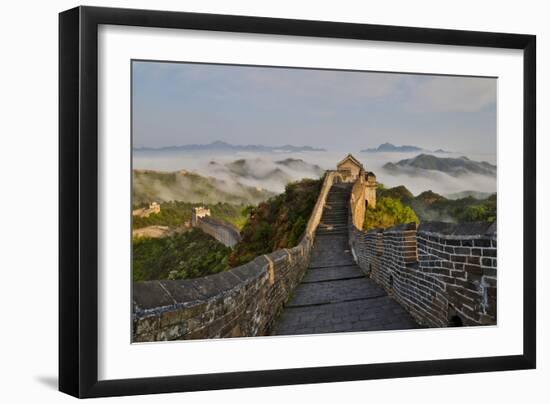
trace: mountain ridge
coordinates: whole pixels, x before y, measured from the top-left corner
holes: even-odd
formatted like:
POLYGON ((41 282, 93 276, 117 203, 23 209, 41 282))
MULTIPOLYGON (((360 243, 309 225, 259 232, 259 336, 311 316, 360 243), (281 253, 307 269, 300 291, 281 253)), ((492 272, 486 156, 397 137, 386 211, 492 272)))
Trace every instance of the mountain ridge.
MULTIPOLYGON (((398 200, 405 205, 413 209, 421 222, 430 221, 437 221, 455 223, 481 221, 494 221, 496 218, 496 193, 484 193, 490 195, 486 198, 476 198, 471 195, 455 199, 451 199, 430 190, 424 191, 415 196, 404 186, 400 185, 392 188, 386 188, 380 185, 377 191, 377 197, 380 201, 384 198, 389 198, 398 200)), ((474 191, 463 191, 466 194, 474 191)))
POLYGON ((298 158, 290 158, 274 161, 257 157, 255 158, 243 158, 224 163, 211 160, 208 166, 216 176, 228 176, 232 178, 236 181, 242 181, 250 185, 257 184, 262 187, 281 192, 288 183, 305 178, 309 178, 316 179, 322 176, 325 170, 316 164, 310 163, 298 158))
POLYGON ((451 152, 444 150, 440 148, 434 151, 431 151, 417 146, 409 145, 397 145, 387 142, 381 144, 375 148, 370 148, 361 150, 360 152, 368 153, 387 152, 397 152, 401 153, 420 152, 430 152, 434 153, 447 154, 451 152))
POLYGON ((308 146, 298 146, 286 144, 281 146, 251 145, 235 145, 219 140, 206 144, 195 144, 167 146, 155 148, 156 147, 133 147, 133 150, 138 152, 149 151, 238 151, 261 152, 293 152, 316 151, 326 151, 325 149, 308 146))
POLYGON ((423 153, 412 158, 400 160, 396 163, 387 163, 382 167, 386 170, 397 173, 405 173, 413 175, 422 175, 422 170, 443 172, 452 176, 457 177, 469 174, 477 174, 495 177, 497 167, 485 161, 478 162, 463 156, 458 158, 446 157, 439 157, 423 153))
POLYGON ((276 194, 265 189, 245 185, 237 181, 228 182, 222 179, 206 176, 184 170, 170 172, 150 170, 134 170, 133 171, 133 205, 143 205, 154 201, 158 202, 181 201, 193 203, 215 203, 222 202, 234 204, 256 204, 263 201, 276 194))

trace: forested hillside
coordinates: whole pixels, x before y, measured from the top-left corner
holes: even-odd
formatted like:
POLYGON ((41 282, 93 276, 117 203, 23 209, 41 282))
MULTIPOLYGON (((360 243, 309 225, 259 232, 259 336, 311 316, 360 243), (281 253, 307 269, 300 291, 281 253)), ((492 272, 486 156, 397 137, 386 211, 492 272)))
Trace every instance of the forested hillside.
POLYGON ((228 259, 231 249, 225 246, 210 236, 198 229, 194 229, 188 232, 180 233, 165 238, 142 238, 133 240, 133 281, 157 280, 166 279, 183 279, 200 277, 220 272, 229 268, 228 259))
POLYGON ((365 214, 364 230, 367 230, 375 228, 387 228, 398 224, 414 222, 419 223, 419 219, 414 210, 404 204, 398 199, 390 197, 383 197, 378 200, 375 208, 367 208, 365 214))
MULTIPOLYGON (((392 211, 387 205, 391 205, 396 223, 403 223, 399 218, 411 219, 403 210, 402 207, 408 207, 414 212, 419 221, 467 222, 485 221, 490 222, 496 220, 497 199, 496 194, 492 194, 488 198, 482 199, 477 199, 472 196, 456 199, 450 199, 431 191, 427 191, 415 196, 404 186, 400 186, 391 188, 386 188, 380 183, 377 190, 377 198, 379 202, 389 198, 392 202, 382 202, 386 212, 392 211)), ((374 215, 367 208, 367 215, 374 215)), ((386 224, 392 221, 386 218, 386 224)))
MULTIPOLYGON (((212 216, 232 223, 241 229, 242 241, 236 245, 233 251, 199 229, 194 229, 160 238, 141 238, 133 240, 133 271, 134 281, 161 279, 182 279, 200 277, 216 273, 246 263, 258 256, 282 248, 293 247, 298 243, 304 231, 320 191, 322 180, 305 180, 288 184, 284 193, 271 198, 255 207, 222 203, 207 205, 211 210, 212 216)), ((145 218, 134 217, 134 228, 155 225, 163 225, 175 228, 190 220, 192 208, 199 204, 183 202, 170 202, 161 204, 161 212, 145 218)))
POLYGON ((192 212, 195 207, 202 206, 209 208, 211 212, 212 217, 228 222, 234 225, 239 229, 243 227, 247 217, 247 210, 245 205, 237 205, 226 203, 207 204, 193 203, 178 201, 173 201, 162 203, 160 213, 151 215, 147 217, 142 217, 134 216, 132 223, 133 230, 148 226, 157 225, 168 226, 172 228, 178 227, 183 225, 187 222, 191 220, 192 212))
POLYGON ((133 205, 141 205, 154 202, 182 201, 196 203, 213 203, 224 202, 234 204, 256 204, 274 195, 272 192, 245 185, 236 181, 226 181, 222 179, 204 176, 183 170, 172 172, 167 172, 148 170, 133 170, 133 205))
POLYGON ((259 204, 256 208, 251 209, 249 217, 241 232, 242 241, 236 245, 230 257, 229 262, 232 267, 241 265, 260 255, 272 252, 278 249, 294 247, 300 241, 318 197, 323 180, 317 180, 305 179, 298 182, 291 183, 286 186, 285 192, 259 204))

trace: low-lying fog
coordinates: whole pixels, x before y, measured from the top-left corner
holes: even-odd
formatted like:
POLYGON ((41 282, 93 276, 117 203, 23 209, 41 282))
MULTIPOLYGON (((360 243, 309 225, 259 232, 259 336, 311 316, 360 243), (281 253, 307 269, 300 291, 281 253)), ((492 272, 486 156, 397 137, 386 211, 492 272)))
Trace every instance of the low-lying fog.
MULTIPOLYGON (((335 169, 337 163, 346 156, 346 152, 331 152, 267 153, 234 152, 229 154, 225 153, 199 152, 133 151, 133 168, 166 171, 188 170, 204 176, 210 176, 229 181, 238 181, 243 184, 270 190, 276 192, 283 192, 286 181, 315 177, 314 164, 324 169, 335 169), (252 175, 237 175, 225 165, 240 159, 247 159, 246 171, 252 175), (300 159, 306 162, 308 166, 276 164, 276 162, 286 159, 300 159)), ((422 175, 409 176, 411 175, 390 173, 383 169, 383 164, 413 157, 420 153, 369 153, 353 152, 354 156, 361 161, 366 169, 375 173, 378 181, 389 187, 404 185, 415 195, 427 190, 431 190, 442 195, 463 191, 496 192, 496 178, 488 176, 472 174, 456 177, 440 172, 423 170, 422 175)), ((466 157, 476 161, 485 161, 496 165, 496 154, 467 154, 466 157)), ((438 157, 459 157, 465 155, 453 153, 438 154, 432 153, 438 157)))

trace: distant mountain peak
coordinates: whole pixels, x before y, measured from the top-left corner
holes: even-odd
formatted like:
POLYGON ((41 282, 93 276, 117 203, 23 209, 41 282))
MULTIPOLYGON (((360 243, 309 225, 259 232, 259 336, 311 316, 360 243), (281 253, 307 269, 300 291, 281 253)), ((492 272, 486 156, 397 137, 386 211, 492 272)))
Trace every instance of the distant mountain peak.
MULTIPOLYGON (((361 150, 361 152, 373 153, 380 152, 399 152, 403 153, 420 152, 431 152, 431 151, 422 148, 417 146, 411 145, 395 145, 389 142, 381 143, 377 148, 370 148, 361 150)), ((438 153, 441 154, 450 153, 450 152, 442 149, 438 149, 432 152, 434 153, 438 153)))
POLYGON ((314 151, 326 151, 325 149, 312 147, 313 146, 296 146, 287 144, 282 146, 268 146, 259 144, 253 145, 236 145, 219 140, 217 140, 207 144, 192 144, 176 146, 168 146, 156 148, 148 147, 135 147, 133 151, 148 151, 152 152, 173 151, 208 151, 223 150, 238 151, 261 152, 291 152, 314 151))
POLYGON ((372 148, 361 150, 361 152, 416 152, 424 150, 418 146, 405 145, 397 146, 388 142, 380 144, 377 148, 372 148))
POLYGON ((275 163, 280 164, 297 163, 302 163, 305 161, 303 160, 298 158, 294 158, 290 157, 285 159, 276 161, 275 163))
POLYGON ((383 166, 386 170, 406 173, 414 175, 423 175, 421 170, 438 171, 454 176, 459 176, 467 174, 479 174, 489 176, 496 176, 496 166, 485 162, 478 162, 463 156, 458 158, 444 157, 439 157, 424 153, 422 153, 412 158, 401 160, 396 163, 387 163, 383 166))
POLYGON ((292 158, 291 157, 281 160, 275 161, 275 164, 300 171, 311 173, 315 174, 315 176, 321 176, 324 171, 319 165, 315 164, 308 163, 302 159, 298 158, 292 158))
POLYGON ((428 204, 431 204, 438 201, 446 199, 443 196, 430 190, 421 193, 416 197, 418 200, 422 200, 424 202, 428 204))

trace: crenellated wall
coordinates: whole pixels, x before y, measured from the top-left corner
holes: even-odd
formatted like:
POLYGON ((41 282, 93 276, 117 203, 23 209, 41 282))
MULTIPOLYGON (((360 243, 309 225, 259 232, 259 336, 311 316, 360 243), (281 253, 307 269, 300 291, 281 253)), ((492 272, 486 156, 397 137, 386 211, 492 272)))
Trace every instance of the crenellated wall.
POLYGON ((302 278, 309 263, 311 249, 316 229, 320 221, 328 192, 334 181, 335 172, 327 172, 318 199, 308 223, 304 236, 295 248, 281 250, 258 257, 249 263, 225 272, 197 279, 138 282, 133 285, 133 342, 139 342, 184 339, 198 339, 263 335, 269 332, 274 320, 302 278))
POLYGON ((418 226, 414 223, 396 226, 383 230, 377 229, 366 232, 357 228, 350 213, 349 226, 350 246, 358 264, 364 273, 380 285, 414 316, 420 324, 431 327, 444 327, 452 325, 496 325, 497 251, 496 224, 474 223, 454 224, 435 222, 422 224, 418 226))

